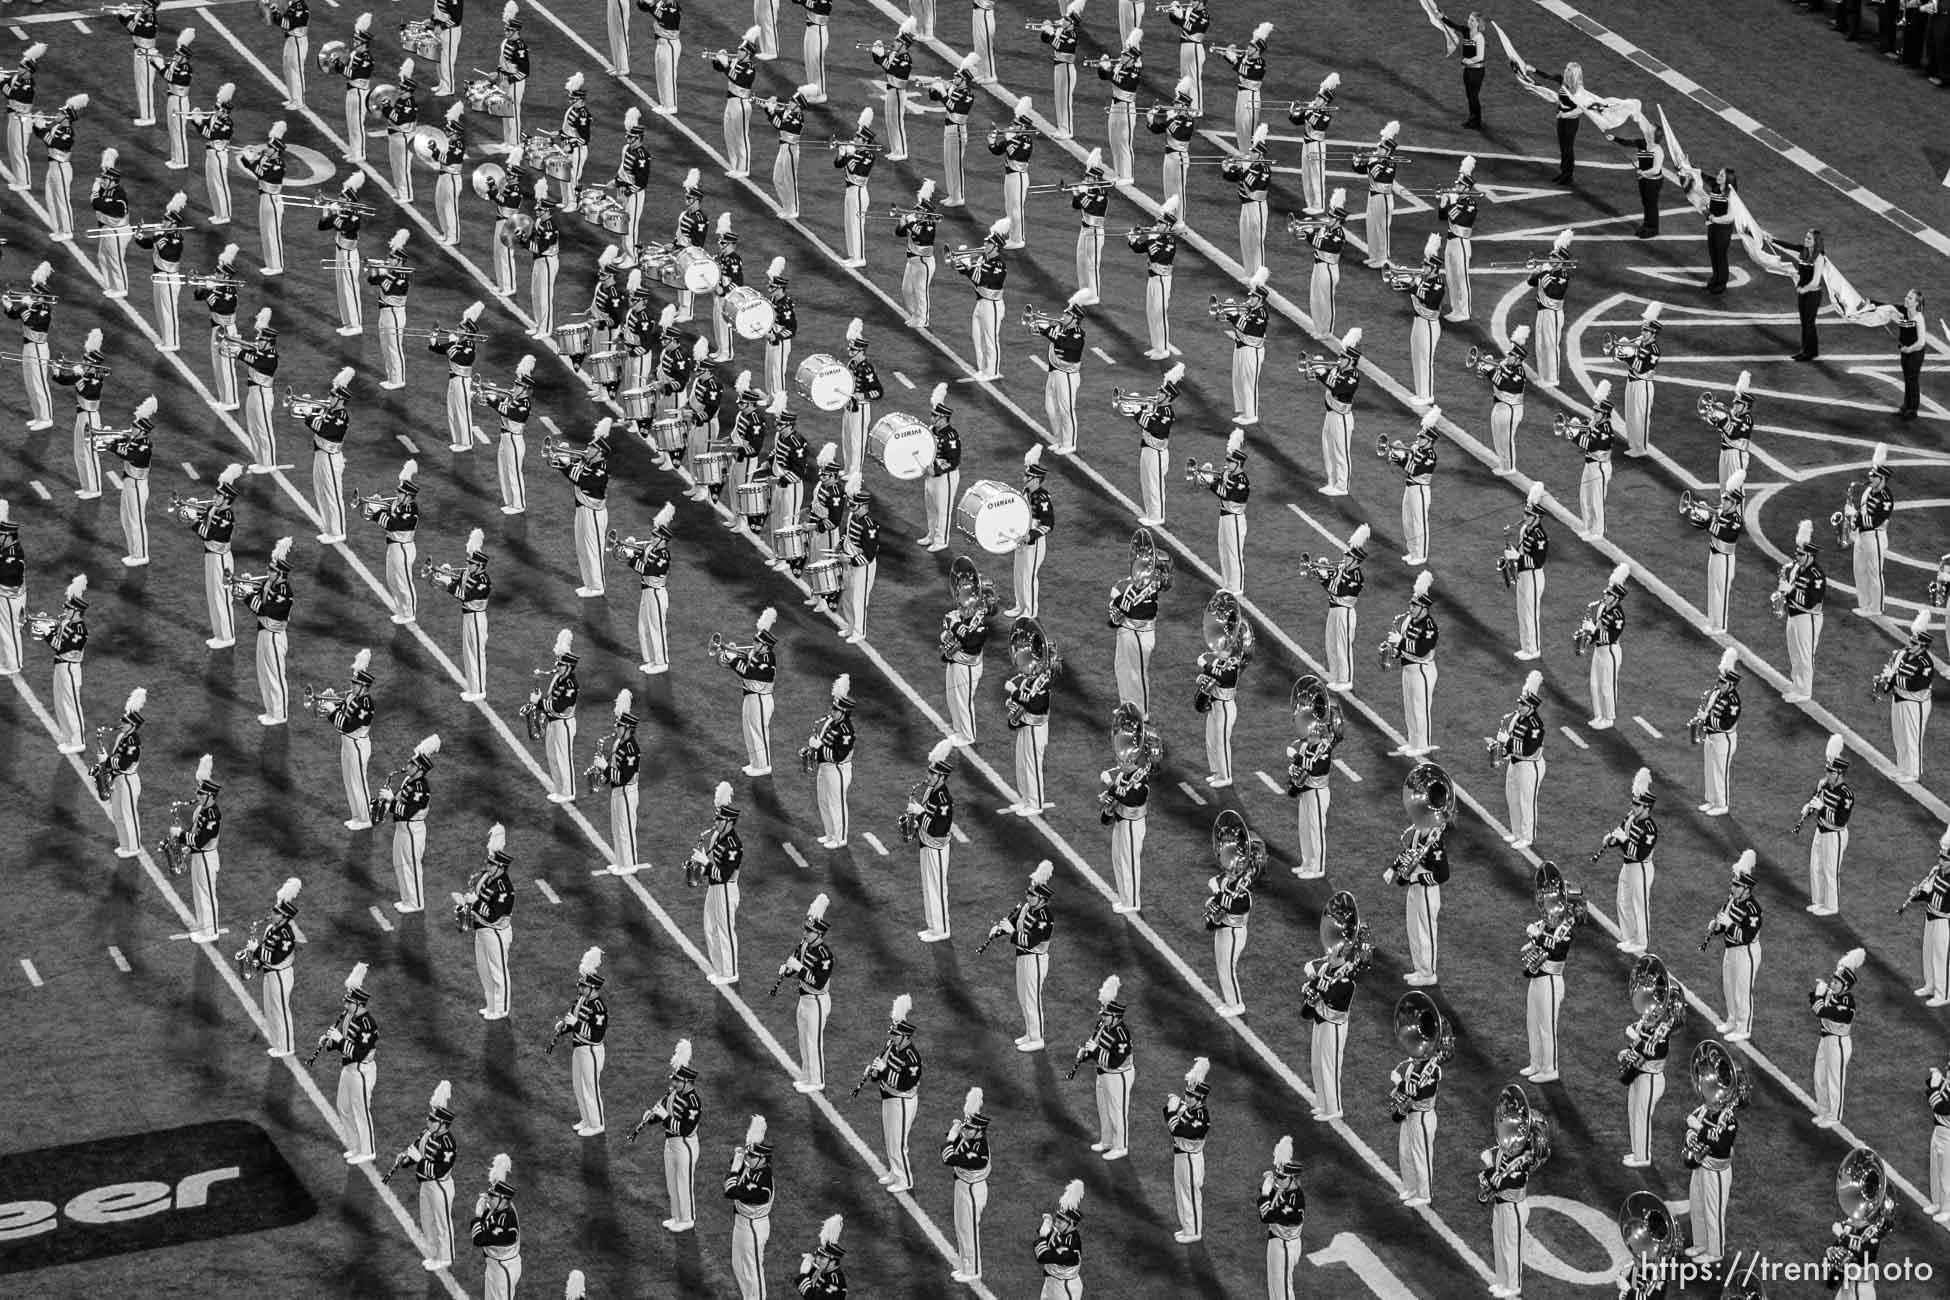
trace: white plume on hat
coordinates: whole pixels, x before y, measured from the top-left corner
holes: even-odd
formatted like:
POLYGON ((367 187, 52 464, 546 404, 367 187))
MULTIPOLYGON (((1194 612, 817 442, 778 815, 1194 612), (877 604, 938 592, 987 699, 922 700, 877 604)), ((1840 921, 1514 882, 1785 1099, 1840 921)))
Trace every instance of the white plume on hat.
POLYGON ((1526 505, 1533 507, 1537 506, 1542 500, 1545 494, 1545 485, 1539 481, 1532 483, 1526 494, 1526 505))
POLYGON ((490 1183, 505 1182, 512 1171, 512 1159, 507 1153, 498 1153, 491 1162, 488 1176, 490 1183))
POLYGON ((1798 548, 1807 546, 1812 542, 1813 534, 1813 525, 1812 520, 1804 519, 1798 522, 1795 537, 1795 544, 1798 548))
POLYGON ((1540 671, 1532 670, 1526 676, 1522 689, 1522 694, 1530 696, 1540 696, 1543 683, 1543 676, 1540 671))
POLYGON ((1519 325, 1511 332, 1511 343, 1513 347, 1520 346, 1526 346, 1530 338, 1531 330, 1530 325, 1519 325))
POLYGON ((853 342, 861 340, 864 335, 864 327, 862 319, 856 316, 851 320, 846 328, 844 337, 847 342, 853 342))
POLYGON ((1382 127, 1379 133, 1379 139, 1391 141, 1398 137, 1400 130, 1400 122, 1392 119, 1382 127))
POLYGON ((200 783, 209 781, 212 777, 214 762, 212 755, 206 754, 200 757, 195 772, 194 779, 200 783))
POLYGON ((831 698, 836 701, 851 695, 851 679, 850 674, 842 674, 834 680, 831 689, 831 698))
POLYGON ((1739 660, 1739 651, 1734 648, 1727 648, 1720 659, 1718 671, 1723 674, 1735 671, 1739 660))
POLYGON ((87 107, 90 101, 89 96, 83 92, 70 97, 64 101, 64 108, 77 112, 87 107))
POLYGON ((276 892, 275 899, 278 904, 289 904, 297 898, 302 889, 302 881, 296 877, 288 877, 276 892))
POLYGON ((500 853, 505 850, 506 840, 506 834, 505 825, 496 822, 489 830, 486 842, 486 851, 491 854, 500 853))
POLYGON ((821 468, 828 468, 838 464, 840 457, 838 445, 833 442, 828 442, 823 445, 816 458, 816 465, 821 468))
POLYGON ((241 253, 240 246, 234 243, 228 243, 219 254, 217 260, 219 265, 226 265, 234 261, 241 253))
POLYGON ((1006 238, 1012 231, 1012 222, 1010 218, 1004 217, 992 223, 989 232, 991 236, 1006 238))
POLYGON ((46 55, 48 46, 41 42, 35 42, 24 49, 20 56, 21 62, 27 63, 37 62, 46 55))
POLYGON ((1254 30, 1252 40, 1262 43, 1269 39, 1274 29, 1274 24, 1270 22, 1261 22, 1254 30))
POLYGON ((640 130, 641 118, 641 110, 635 107, 630 107, 625 112, 623 125, 626 132, 640 130))
POLYGON ((458 125, 466 110, 466 104, 462 101, 456 101, 444 111, 444 120, 451 125, 458 125))
POLYGON ((341 192, 347 194, 356 193, 362 189, 365 182, 365 173, 356 171, 349 174, 341 183, 341 192))
POLYGON ((279 538, 270 552, 270 559, 272 563, 279 564, 287 562, 292 548, 293 539, 289 537, 279 538))
POLYGON ((344 981, 344 987, 349 990, 362 989, 366 977, 369 971, 369 963, 361 961, 355 964, 344 981))
POLYGON ((1168 195, 1160 205, 1160 214, 1176 218, 1179 213, 1181 205, 1177 194, 1168 195))
POLYGON ((1425 240, 1424 260, 1432 260, 1437 258, 1441 255, 1442 247, 1441 235, 1432 233, 1425 240))
POLYGON ((1250 140, 1251 147, 1257 148, 1265 143, 1270 131, 1269 126, 1265 123, 1261 123, 1255 127, 1250 140))
POLYGON ((1866 952, 1861 948, 1857 947, 1850 950, 1839 959, 1836 967, 1837 971, 1844 971, 1855 972, 1860 970, 1866 959, 1866 952))
POLYGON ((1226 448, 1229 457, 1243 452, 1246 436, 1245 429, 1235 427, 1228 436, 1226 448))
POLYGON ((1353 327, 1340 340, 1344 352, 1358 349, 1364 336, 1361 327, 1353 327))
POLYGON ((1910 630, 1912 636, 1921 636, 1928 631, 1931 615, 1928 608, 1919 611, 1911 623, 1910 630))
POLYGON ((1659 318, 1663 304, 1657 301, 1648 302, 1641 315, 1642 322, 1653 322, 1659 318))
POLYGON ((554 642, 553 652, 555 656, 559 657, 569 653, 573 642, 573 635, 571 629, 562 629, 558 633, 554 642))
POLYGON ((935 191, 936 183, 932 178, 924 178, 917 190, 917 202, 926 202, 931 200, 935 191))
POLYGON ((1413 586, 1413 594, 1417 596, 1426 596, 1432 588, 1434 576, 1431 572, 1425 570, 1418 575, 1413 586))
POLYGON ((1033 870, 1030 877, 1032 883, 1038 885, 1047 885, 1053 876, 1053 861, 1044 858, 1033 870))
POLYGON ((1751 372, 1742 369, 1737 379, 1733 391, 1736 396, 1747 396, 1751 383, 1751 372))
POLYGON ((1015 118, 1022 118, 1027 116, 1031 113, 1033 105, 1031 95, 1022 95, 1015 100, 1012 111, 1015 118))
POLYGON ((235 484, 242 476, 244 472, 243 464, 236 462, 232 462, 219 474, 217 482, 221 486, 229 486, 235 484))
POLYGON ((1037 444, 1031 446, 1024 454, 1022 462, 1025 468, 1040 467, 1042 458, 1042 444, 1037 444))
POLYGON ((483 301, 475 300, 461 314, 460 319, 463 323, 471 325, 476 322, 485 310, 483 301))
POLYGON ((958 66, 958 72, 965 73, 972 73, 979 64, 979 56, 972 52, 962 58, 958 66))
POLYGON ((89 581, 86 575, 77 575, 67 586, 65 590, 65 598, 69 600, 80 599, 88 589, 89 581))
POLYGON ((1736 470, 1726 479, 1725 490, 1730 493, 1744 490, 1746 475, 1744 470, 1736 470))
POLYGON ((1566 229, 1558 233, 1553 242, 1553 252, 1560 253, 1566 252, 1572 246, 1574 235, 1573 231, 1566 229))
POLYGON ((864 479, 863 472, 857 468, 846 476, 843 486, 847 494, 852 497, 858 497, 864 492, 864 479))
POLYGON ((1636 772, 1631 785, 1631 792, 1635 797, 1644 795, 1650 792, 1652 781, 1652 775, 1649 768, 1641 767, 1636 772))
POLYGON ((1210 1059, 1202 1056, 1194 1059, 1184 1078, 1185 1085, 1189 1088, 1204 1084, 1207 1080, 1210 1068, 1210 1059))
POLYGON ((410 232, 406 229, 400 229, 390 236, 388 242, 388 250, 395 255, 401 251, 410 238, 410 232))
POLYGON ((1107 977, 1100 986, 1097 1000, 1100 1004, 1104 1004, 1115 1001, 1118 997, 1121 990, 1121 978, 1114 974, 1107 977))
POLYGON ((688 1067, 692 1058, 692 1045, 689 1039, 680 1039, 674 1046, 669 1068, 673 1071, 683 1068, 688 1067))
POLYGON ((1100 147, 1093 147, 1086 157, 1084 165, 1087 170, 1102 170, 1102 151, 1100 147))
POLYGON ((99 328, 94 328, 86 335, 83 347, 84 352, 99 352, 103 345, 103 334, 99 328))
POLYGON ((403 463, 398 476, 399 481, 403 483, 413 481, 417 476, 419 467, 416 459, 410 458, 403 463))
POLYGON ((971 1117, 980 1112, 984 1099, 984 1090, 980 1087, 972 1087, 966 1092, 962 1113, 964 1118, 971 1117))
POLYGON ((272 309, 268 306, 260 309, 255 315, 253 321, 254 331, 261 332, 269 328, 272 320, 272 309))
POLYGON ((806 915, 808 921, 823 921, 830 902, 829 895, 823 892, 816 896, 808 907, 806 915))
POLYGON ((1277 1141, 1273 1151, 1273 1161, 1277 1170, 1293 1160, 1293 1139, 1289 1136, 1284 1136, 1277 1141))
POLYGON ((596 974, 600 967, 604 951, 599 947, 592 946, 586 950, 579 963, 578 972, 579 976, 585 977, 596 974))
POLYGON ((352 668, 354 672, 365 672, 370 668, 372 653, 370 649, 362 648, 355 656, 352 662, 352 668))
POLYGON ((282 119, 273 123, 267 133, 269 139, 275 141, 282 141, 287 133, 287 123, 282 119))
POLYGON ((1607 584, 1616 587, 1623 587, 1629 578, 1630 569, 1628 564, 1620 563, 1612 570, 1607 584))
POLYGON ((749 1147, 762 1143, 765 1139, 767 1131, 767 1122, 763 1116, 753 1116, 748 1123, 745 1139, 745 1145, 749 1147))
POLYGON ((661 310, 659 320, 659 329, 668 330, 675 323, 676 307, 674 303, 667 303, 661 310))
POLYGON ((1266 287, 1270 279, 1270 267, 1262 265, 1248 278, 1247 285, 1248 290, 1261 290, 1266 287))
POLYGON ((653 517, 653 526, 659 528, 667 528, 674 519, 675 513, 675 505, 666 501, 653 517))
POLYGON ((1472 177, 1476 164, 1475 155, 1468 155, 1463 158, 1458 168, 1458 177, 1472 177))
POLYGON ((831 1246, 837 1244, 843 1229, 843 1216, 836 1214, 827 1218, 823 1223, 819 1232, 818 1239, 821 1246, 831 1246))
POLYGON ((1329 208, 1337 210, 1344 210, 1347 203, 1347 190, 1343 187, 1336 187, 1329 196, 1329 208))
POLYGON ((1432 405, 1429 410, 1423 414, 1418 427, 1420 431, 1425 432, 1431 431, 1442 418, 1441 407, 1432 405))
POLYGON ((398 72, 398 79, 402 81, 409 80, 414 77, 416 66, 415 61, 411 58, 407 58, 400 64, 398 72))
POLYGON ((899 1023, 907 1020, 912 1010, 912 997, 908 994, 904 993, 895 997, 892 1003, 890 1011, 890 1023, 899 1023))
POLYGON ((413 752, 417 756, 425 757, 441 752, 442 744, 440 736, 436 733, 426 737, 416 744, 413 752))
POLYGON ((779 278, 784 276, 786 265, 786 259, 782 256, 775 256, 768 265, 767 275, 772 278, 779 278))
POLYGON ((729 807, 733 801, 733 791, 729 782, 720 781, 715 788, 713 798, 715 807, 720 808, 729 807))
POLYGON ((1363 523, 1355 528, 1347 540, 1346 549, 1358 549, 1366 546, 1371 536, 1370 525, 1363 523))
POLYGON ((944 382, 938 384, 931 390, 930 399, 931 404, 936 406, 945 405, 948 392, 948 385, 944 382))
POLYGON ((1738 857, 1732 867, 1733 874, 1750 874, 1756 865, 1757 857, 1753 849, 1745 849, 1738 857))
POLYGON ((1594 393, 1594 406, 1608 404, 1611 396, 1611 380, 1602 380, 1598 385, 1594 393))
POLYGON ((953 740, 943 739, 934 745, 929 754, 929 764, 941 764, 946 762, 953 752, 955 746, 953 740))
POLYGON ((165 214, 173 216, 181 213, 187 206, 187 195, 181 191, 176 191, 166 203, 164 209, 165 214))
POLYGON ((715 227, 716 233, 721 236, 731 233, 732 229, 732 216, 728 211, 720 214, 715 227))
POLYGON ((501 11, 504 23, 511 21, 518 15, 519 7, 515 0, 508 0, 501 11))
POLYGON ((1844 751, 1844 740, 1839 734, 1830 737, 1825 747, 1825 759, 1831 762, 1840 758, 1844 751))
POLYGON ((570 76, 564 83, 564 90, 570 93, 581 91, 584 87, 584 74, 578 71, 570 76))
POLYGON ((1189 77, 1180 77, 1174 88, 1175 95, 1190 97, 1193 92, 1193 80, 1189 77))
POLYGON ((352 384, 356 373, 353 367, 347 365, 336 372, 330 386, 335 389, 346 389, 352 384))
POLYGON ((710 355, 711 346, 709 340, 701 336, 694 341, 693 352, 693 357, 700 362, 707 360, 710 355))
POLYGON ((1885 468, 1887 464, 1888 451, 1887 444, 1878 442, 1875 446, 1872 453, 1871 468, 1885 468))
POLYGON ((436 1087, 430 1096, 429 1103, 430 1108, 439 1109, 446 1109, 451 1101, 452 1087, 450 1082, 443 1079, 436 1087))
POLYGON ((564 1300, 586 1300, 586 1283, 584 1274, 581 1269, 572 1270, 568 1275, 565 1288, 564 1300))
POLYGON ((128 696, 125 702, 124 713, 139 713, 146 706, 147 696, 146 688, 136 687, 128 696))
POLYGON ((1174 385, 1182 382, 1186 373, 1186 366, 1182 362, 1175 364, 1167 370, 1161 382, 1168 385, 1174 385))
POLYGON ((1078 1210, 1085 1195, 1085 1185, 1082 1180, 1071 1180, 1065 1187, 1059 1198, 1058 1205, 1062 1211, 1073 1214, 1078 1210))
POLYGON ((697 189, 700 184, 701 172, 696 168, 691 168, 685 175, 682 188, 688 191, 697 189))

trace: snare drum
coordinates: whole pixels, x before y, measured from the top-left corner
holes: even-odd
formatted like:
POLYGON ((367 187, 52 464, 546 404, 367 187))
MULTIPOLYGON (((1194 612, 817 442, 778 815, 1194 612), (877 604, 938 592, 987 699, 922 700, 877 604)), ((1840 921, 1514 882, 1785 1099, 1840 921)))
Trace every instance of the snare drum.
POLYGON ((747 286, 736 286, 724 295, 719 307, 720 315, 731 324, 733 331, 740 339, 759 340, 767 335, 775 323, 775 312, 772 304, 757 289, 747 286))
POLYGON ((738 514, 749 517, 755 517, 769 514, 773 487, 770 479, 762 479, 739 484, 733 489, 734 511, 738 514))
POLYGON ((528 137, 524 147, 524 157, 530 166, 539 166, 549 178, 562 181, 571 180, 572 167, 568 149, 552 134, 538 134, 528 137))
POLYGON ((653 418, 650 423, 649 440, 660 450, 666 453, 675 453, 683 451, 687 445, 689 429, 685 416, 679 412, 670 412, 653 418))
POLYGON ((810 527, 804 524, 792 524, 774 531, 771 538, 772 549, 777 557, 788 560, 803 559, 809 551, 810 527))
POLYGON ((844 562, 836 558, 827 558, 811 563, 805 570, 806 579, 813 593, 822 596, 839 595, 844 583, 844 562))
POLYGON ((891 413, 878 419, 868 433, 868 450, 896 480, 912 480, 922 477, 933 464, 937 449, 934 435, 918 418, 902 413, 891 413))
POLYGON ((591 354, 586 359, 586 369, 592 381, 599 384, 615 383, 620 377, 623 354, 621 350, 613 348, 591 354))
POLYGON ((683 289, 693 293, 712 292, 719 284, 721 277, 717 263, 704 249, 693 247, 677 249, 671 260, 658 268, 658 276, 666 286, 683 289))
POLYGON ((626 416, 632 419, 650 419, 654 413, 656 392, 648 386, 625 389, 617 395, 626 416))
POLYGON ((1031 513, 1028 501, 1017 489, 995 480, 981 480, 970 486, 956 507, 955 520, 958 530, 974 540, 986 551, 993 554, 1009 554, 1028 536, 1031 526, 1031 513))
POLYGON ((403 22, 400 27, 401 44, 406 51, 417 58, 437 62, 441 53, 439 37, 431 20, 420 19, 403 22))
POLYGON ((692 473, 697 482, 706 486, 715 486, 723 483, 728 473, 732 457, 730 452, 715 451, 700 453, 691 462, 692 473))
POLYGON ((555 329, 555 340, 558 351, 574 360, 587 357, 593 339, 594 325, 593 321, 584 320, 563 323, 555 329))
POLYGON ((802 360, 794 372, 797 390, 818 409, 831 412, 842 409, 854 395, 855 383, 852 372, 829 354, 811 354, 802 360))

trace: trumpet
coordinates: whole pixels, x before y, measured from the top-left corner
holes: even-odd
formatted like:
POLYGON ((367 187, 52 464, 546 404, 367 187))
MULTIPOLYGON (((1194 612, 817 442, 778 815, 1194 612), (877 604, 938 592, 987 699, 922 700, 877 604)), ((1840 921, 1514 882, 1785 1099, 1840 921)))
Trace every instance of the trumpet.
POLYGON ((246 573, 236 573, 231 579, 228 586, 232 599, 238 601, 247 601, 258 596, 268 581, 269 574, 253 575, 246 573))
POLYGON ((477 405, 492 407, 496 403, 506 399, 512 392, 511 388, 497 385, 476 379, 469 382, 468 389, 471 401, 477 405))
POLYGON ((1024 304, 1021 320, 1022 327, 1038 333, 1058 318, 1056 314, 1038 309, 1031 305, 1024 304))
POLYGON ((331 689, 320 690, 307 683, 302 686, 301 699, 301 716, 330 717, 345 699, 344 693, 331 689))
POLYGON ((98 7, 97 15, 118 18, 132 18, 140 11, 136 5, 115 5, 98 7))
POLYGON ((181 875, 187 867, 188 833, 184 811, 193 805, 190 800, 174 800, 169 803, 166 833, 157 842, 158 852, 164 859, 172 875, 181 875))
POLYGON ((116 446, 133 433, 133 429, 122 429, 120 430, 106 430, 88 435, 88 439, 96 452, 113 452, 116 446))
POLYGON ((613 558, 626 562, 633 562, 650 551, 654 544, 652 540, 640 540, 633 537, 620 538, 616 529, 612 528, 607 531, 605 538, 605 551, 613 558))
POLYGON ((1338 566, 1338 562, 1327 556, 1313 556, 1308 552, 1303 550, 1300 554, 1299 559, 1302 569, 1316 579, 1323 581, 1331 575, 1338 566))
POLYGON ((172 494, 166 513, 172 517, 187 525, 194 526, 198 524, 202 515, 215 503, 215 499, 183 498, 172 494))
POLYGON ((731 659, 748 655, 755 649, 757 643, 740 644, 726 641, 721 634, 713 632, 707 644, 707 653, 711 658, 722 666, 729 666, 731 659))
POLYGON ((813 140, 803 142, 811 147, 823 147, 829 150, 851 149, 857 151, 877 154, 886 152, 887 146, 877 143, 862 141, 849 137, 832 137, 825 140, 813 140))
POLYGON ((1559 412, 1552 418, 1551 431, 1553 437, 1578 439, 1590 428, 1587 418, 1577 415, 1567 416, 1559 412))
POLYGON ((1377 435, 1375 445, 1375 453, 1378 458, 1387 459, 1393 458, 1398 460, 1407 454, 1407 446, 1399 440, 1390 440, 1384 435, 1377 435))
POLYGON ((1201 465, 1195 457, 1187 456, 1185 468, 1185 481, 1189 484, 1209 487, 1218 479, 1220 472, 1211 461, 1206 462, 1201 465))
POLYGON ((22 626, 27 634, 38 639, 47 639, 59 624, 62 616, 42 611, 23 615, 22 626))
POLYGON ((1466 350, 1464 361, 1464 370, 1486 377, 1492 375, 1501 363, 1501 358, 1477 346, 1472 346, 1466 350))
POLYGON ((1286 224, 1286 230, 1297 237, 1304 239, 1307 232, 1313 229, 1338 224, 1340 219, 1325 214, 1315 217, 1307 217, 1296 214, 1290 214, 1286 224))
POLYGON ((461 568, 451 563, 438 563, 428 560, 422 562, 418 572, 419 577, 433 581, 444 587, 451 588, 461 577, 461 568))
POLYGON ((951 268, 959 272, 965 272, 979 261, 983 255, 983 249, 963 246, 955 249, 945 251, 943 255, 951 268))
POLYGON ((1221 299, 1214 295, 1209 295, 1208 312, 1209 317, 1216 319, 1223 317, 1229 320, 1235 318, 1246 306, 1240 300, 1232 298, 1221 299))
POLYGON ((389 508, 397 500, 397 496, 381 493, 362 495, 354 489, 348 491, 348 506, 368 518, 376 520, 380 511, 389 508))
POLYGON ((1134 418, 1147 418, 1156 409, 1159 399, 1155 396, 1123 391, 1115 386, 1113 390, 1112 409, 1118 414, 1134 418))
POLYGON ((1409 292, 1415 288, 1420 279, 1419 273, 1403 269, 1385 268, 1380 273, 1384 287, 1394 292, 1409 292))
POLYGON ((284 408, 297 419, 302 420, 306 419, 322 410, 327 404, 307 393, 295 393, 287 389, 281 396, 280 400, 284 408))

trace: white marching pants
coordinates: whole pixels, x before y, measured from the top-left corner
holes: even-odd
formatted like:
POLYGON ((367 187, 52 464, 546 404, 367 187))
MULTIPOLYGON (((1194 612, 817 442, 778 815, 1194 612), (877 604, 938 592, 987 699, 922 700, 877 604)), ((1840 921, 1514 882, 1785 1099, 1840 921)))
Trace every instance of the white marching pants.
POLYGON ((728 982, 735 982, 739 975, 739 966, 736 924, 741 889, 735 880, 728 884, 707 886, 704 905, 703 925, 707 952, 714 974, 728 982))
POLYGON ((1325 655, 1328 668, 1328 679, 1331 686, 1351 687, 1355 640, 1358 621, 1358 608, 1351 604, 1333 604, 1328 607, 1325 620, 1325 655))
POLYGON ((1815 1106, 1818 1117, 1842 1121, 1845 1103, 1848 1066, 1852 1056, 1852 1037, 1821 1033, 1818 1038, 1813 1075, 1815 1106))
POLYGON ((1627 952, 1645 951, 1649 944, 1650 896, 1656 876, 1656 863, 1649 858, 1641 862, 1621 864, 1616 887, 1616 902, 1622 941, 1629 946, 1627 952))
POLYGON ((482 1011, 498 1018, 506 1016, 510 1009, 509 957, 512 945, 512 926, 510 922, 504 926, 479 926, 473 931, 476 972, 483 993, 482 1011))
POLYGON ((1558 1073, 1557 1050, 1557 1027, 1564 994, 1564 976, 1545 973, 1527 979, 1526 1014, 1529 1063, 1538 1074, 1551 1075, 1558 1073))
POLYGON ((1439 937, 1439 918, 1441 910, 1441 887, 1437 885, 1412 885, 1407 888, 1405 897, 1406 929, 1412 972, 1432 977, 1438 973, 1439 937))
POLYGON ((1651 1138, 1653 1117, 1667 1086, 1664 1071, 1651 1073, 1639 1072, 1628 1086, 1627 1097, 1628 1125, 1631 1153, 1635 1159, 1647 1160, 1651 1158, 1651 1138))
POLYGON ((1761 943, 1757 940, 1749 944, 1725 948, 1722 957, 1723 994, 1729 1031, 1751 1034, 1753 1013, 1753 990, 1762 957, 1761 943))

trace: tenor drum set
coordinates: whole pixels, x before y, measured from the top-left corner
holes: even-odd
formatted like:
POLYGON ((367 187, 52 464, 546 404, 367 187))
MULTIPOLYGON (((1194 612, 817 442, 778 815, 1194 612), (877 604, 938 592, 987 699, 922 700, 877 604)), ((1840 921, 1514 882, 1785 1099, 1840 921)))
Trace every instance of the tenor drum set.
POLYGON ((1015 488, 995 480, 980 480, 969 487, 955 509, 956 528, 991 554, 1006 554, 1014 551, 1029 534, 1031 526, 1031 512, 1027 498, 1015 488))
POLYGON ((770 513, 773 485, 768 478, 739 484, 733 488, 733 508, 736 513, 747 518, 764 517, 770 513))
POLYGON ((562 354, 578 361, 588 355, 593 341, 594 322, 589 320, 577 320, 558 325, 555 331, 556 346, 562 354))
POLYGON ((732 453, 725 451, 706 451, 695 456, 691 462, 691 472, 699 484, 709 487, 723 484, 727 478, 732 460, 732 453))
MULTIPOLYGON (((653 415, 656 393, 653 388, 646 386, 624 389, 617 395, 627 418, 640 420, 649 418, 653 415)), ((683 442, 680 433, 679 446, 683 442)))
POLYGON ((516 115, 514 100, 502 76, 483 73, 476 69, 480 75, 464 83, 462 97, 467 109, 501 119, 511 118, 516 115))
POLYGON ((930 429, 916 417, 903 413, 891 413, 877 419, 868 434, 868 450, 896 480, 909 481, 922 477, 933 464, 937 450, 936 441, 930 429))
POLYGON ((795 385, 801 395, 822 411, 833 412, 844 408, 855 394, 855 383, 852 373, 846 366, 828 354, 820 353, 806 356, 795 369, 795 385))
POLYGON ((628 219, 624 204, 608 189, 598 186, 583 186, 577 201, 578 216, 610 234, 625 234, 628 229, 628 219))
POLYGON ((540 170, 551 179, 567 182, 572 178, 571 150, 555 132, 539 132, 525 138, 522 155, 530 166, 540 170))
POLYGON ((668 454, 680 453, 687 445, 688 431, 683 413, 672 411, 654 417, 650 422, 649 440, 659 450, 668 454))
POLYGON ((399 31, 401 44, 405 51, 417 58, 437 61, 441 52, 438 31, 432 21, 427 19, 418 19, 401 23, 399 31))
POLYGON ((765 338, 775 324, 776 314, 773 305, 758 289, 748 286, 735 286, 725 294, 719 306, 720 315, 727 321, 738 338, 753 341, 765 338))

